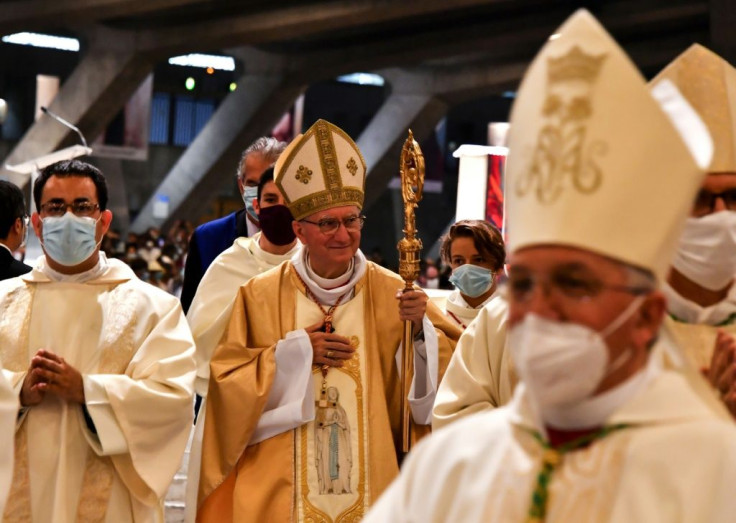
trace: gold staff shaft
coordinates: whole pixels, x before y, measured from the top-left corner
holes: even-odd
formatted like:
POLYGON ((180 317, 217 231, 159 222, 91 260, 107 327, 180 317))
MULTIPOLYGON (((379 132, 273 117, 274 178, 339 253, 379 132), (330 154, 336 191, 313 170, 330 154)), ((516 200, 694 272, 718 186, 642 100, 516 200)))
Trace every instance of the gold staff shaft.
MULTIPOLYGON (((424 166, 424 159, 419 144, 415 141, 411 129, 402 149, 400 165, 400 174, 404 207, 405 226, 403 230, 404 238, 400 240, 397 246, 399 253, 399 273, 405 282, 404 292, 412 290, 414 281, 418 278, 420 271, 420 252, 422 248, 422 242, 416 235, 415 209, 422 198, 425 171, 424 166)), ((402 341, 401 390, 401 402, 402 452, 409 452, 411 445, 411 415, 408 398, 411 381, 408 377, 413 374, 413 360, 414 352, 413 341, 414 337, 412 321, 406 320, 404 326, 402 341)))

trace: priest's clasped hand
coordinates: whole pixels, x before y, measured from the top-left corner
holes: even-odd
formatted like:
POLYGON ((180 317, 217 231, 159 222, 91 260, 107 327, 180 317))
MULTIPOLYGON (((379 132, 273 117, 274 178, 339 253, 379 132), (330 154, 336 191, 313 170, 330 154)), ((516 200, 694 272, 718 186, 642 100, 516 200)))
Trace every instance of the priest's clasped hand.
POLYGON ((41 348, 32 359, 21 390, 21 405, 30 406, 40 403, 47 392, 52 393, 68 401, 81 404, 85 403, 84 389, 82 375, 62 358, 50 351, 41 348))
POLYGON ((736 339, 725 331, 719 330, 717 336, 709 370, 704 368, 704 374, 713 387, 719 392, 725 404, 733 417, 736 417, 736 339))
POLYGON ((305 329, 309 336, 313 351, 313 364, 322 366, 343 367, 343 361, 351 358, 355 350, 350 344, 350 340, 343 336, 333 333, 328 333, 324 332, 324 320, 305 329))
POLYGON ((416 336, 422 329, 423 318, 426 312, 428 297, 422 290, 416 290, 405 291, 401 290, 397 291, 396 297, 399 301, 399 316, 402 321, 412 321, 413 325, 413 332, 416 336))

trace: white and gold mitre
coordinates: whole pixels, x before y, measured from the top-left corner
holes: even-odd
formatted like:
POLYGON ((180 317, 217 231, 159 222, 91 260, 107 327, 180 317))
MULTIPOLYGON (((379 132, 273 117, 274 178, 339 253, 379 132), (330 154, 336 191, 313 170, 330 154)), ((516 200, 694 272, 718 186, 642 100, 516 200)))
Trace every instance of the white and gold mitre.
POLYGON ((624 52, 589 12, 580 9, 567 20, 545 45, 526 72, 512 109, 505 187, 509 252, 536 245, 564 245, 584 249, 650 270, 660 279, 668 266, 683 224, 701 182, 704 168, 710 160, 710 139, 703 123, 670 82, 654 92, 624 52), (699 168, 691 152, 695 145, 700 146, 699 168), (688 126, 694 129, 688 134, 677 130, 688 126))
POLYGON ((649 84, 655 87, 663 78, 673 82, 707 125, 714 142, 714 155, 708 172, 736 172, 736 70, 730 64, 713 52, 698 44, 694 44, 660 72, 649 84))
POLYGON ((315 122, 304 134, 297 136, 280 156, 275 165, 275 182, 282 194, 295 220, 300 220, 314 213, 331 208, 352 205, 362 208, 364 199, 364 188, 366 172, 366 165, 358 146, 344 131, 331 123, 320 119, 315 122))

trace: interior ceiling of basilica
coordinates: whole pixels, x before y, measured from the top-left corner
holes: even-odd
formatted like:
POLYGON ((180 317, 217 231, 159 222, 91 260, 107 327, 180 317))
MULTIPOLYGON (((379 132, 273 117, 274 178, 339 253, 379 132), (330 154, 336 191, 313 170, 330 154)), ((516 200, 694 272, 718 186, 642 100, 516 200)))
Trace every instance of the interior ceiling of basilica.
POLYGON ((137 49, 155 61, 186 52, 237 52, 237 48, 256 49, 285 62, 296 72, 307 68, 314 79, 316 70, 324 69, 324 75, 396 67, 442 75, 466 74, 495 68, 518 74, 509 74, 510 85, 515 81, 547 37, 576 7, 585 6, 595 14, 646 73, 654 72, 695 41, 712 46, 711 35, 719 4, 729 0, 595 0, 584 2, 561 0, 353 0, 349 1, 269 0, 55 0, 15 0, 0 2, 0 34, 33 30, 73 35, 82 39, 95 25, 135 35, 137 49))
MULTIPOLYGON (((235 57, 238 89, 228 95, 207 125, 210 132, 201 132, 154 191, 170 197, 170 219, 195 215, 203 201, 213 198, 221 184, 221 174, 236 165, 243 147, 272 127, 309 85, 353 72, 375 72, 385 77, 392 93, 357 140, 370 167, 366 188, 366 206, 375 202, 389 183, 403 139, 398 130, 411 127, 417 137, 428 136, 450 108, 466 101, 488 97, 516 89, 531 59, 560 24, 579 7, 587 7, 619 42, 646 76, 651 76, 696 41, 736 63, 736 3, 727 0, 396 0, 0 0, 0 34, 30 31, 77 37, 81 43, 80 60, 51 106, 91 138, 99 135, 145 78, 170 57, 190 53, 223 53, 235 57)), ((4 161, 15 165, 78 142, 78 136, 48 117, 35 121, 4 161)), ((155 216, 153 195, 138 213, 132 227, 140 230, 163 221, 155 216)), ((0 167, 0 175, 23 184, 25 180, 0 167)))

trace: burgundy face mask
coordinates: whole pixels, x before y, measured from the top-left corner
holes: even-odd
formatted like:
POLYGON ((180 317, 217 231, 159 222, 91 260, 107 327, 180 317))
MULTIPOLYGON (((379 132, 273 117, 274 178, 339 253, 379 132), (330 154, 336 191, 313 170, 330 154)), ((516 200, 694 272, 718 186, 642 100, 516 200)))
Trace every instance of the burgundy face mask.
POLYGON ((276 205, 272 206, 259 208, 259 220, 261 229, 267 240, 276 245, 281 246, 289 244, 294 241, 296 237, 292 227, 293 218, 288 208, 284 205, 276 205))

